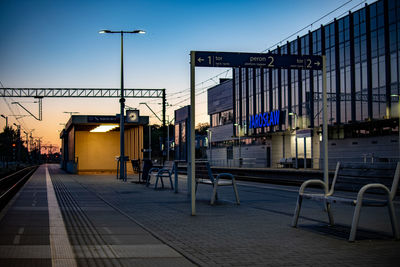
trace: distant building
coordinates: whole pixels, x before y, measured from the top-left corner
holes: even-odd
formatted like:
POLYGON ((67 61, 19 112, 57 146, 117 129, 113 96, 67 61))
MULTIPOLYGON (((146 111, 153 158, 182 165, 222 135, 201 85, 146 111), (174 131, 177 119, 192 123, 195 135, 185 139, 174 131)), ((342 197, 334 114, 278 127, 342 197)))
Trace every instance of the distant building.
MULTIPOLYGON (((304 54, 325 55, 327 59, 327 71, 329 155, 329 165, 332 169, 337 161, 391 161, 399 159, 399 132, 400 56, 400 0, 380 0, 361 9, 320 27, 277 48, 270 53, 300 55, 304 54)), ((257 167, 279 167, 284 166, 321 168, 322 156, 322 71, 281 69, 234 68, 233 73, 233 80, 216 86, 208 90, 208 102, 212 136, 212 160, 215 165, 245 165, 257 167), (233 114, 233 123, 229 117, 233 114)))
POLYGON ((210 116, 210 127, 208 133, 208 137, 210 144, 211 150, 208 151, 208 156, 214 165, 235 165, 234 159, 239 159, 238 149, 233 149, 237 138, 232 135, 234 135, 233 128, 234 130, 233 103, 233 79, 221 79, 220 84, 213 87, 208 90, 208 113, 210 116))
MULTIPOLYGON (((115 116, 91 115, 73 115, 65 126, 60 135, 62 142, 62 155, 61 164, 62 168, 72 173, 87 173, 116 172, 117 168, 117 162, 116 158, 120 156, 120 144, 119 117, 115 116), (100 126, 113 126, 114 124, 115 128, 106 132, 102 131, 96 132, 92 131, 100 126)), ((143 159, 143 127, 149 123, 149 118, 146 116, 140 116, 137 122, 125 122, 125 155, 132 159, 143 159)), ((132 168, 131 164, 127 164, 127 171, 132 173, 132 168)))
MULTIPOLYGON (((190 106, 186 106, 179 109, 175 110, 175 123, 174 140, 175 160, 187 162, 190 149, 188 140, 190 139, 190 113, 191 111, 190 106)), ((206 156, 206 149, 208 145, 207 138, 206 136, 195 134, 195 147, 196 159, 205 158, 206 156)))
POLYGON ((179 109, 175 110, 175 135, 174 133, 175 139, 175 160, 186 161, 189 153, 189 149, 187 143, 188 138, 189 140, 190 130, 190 106, 186 106, 179 109))

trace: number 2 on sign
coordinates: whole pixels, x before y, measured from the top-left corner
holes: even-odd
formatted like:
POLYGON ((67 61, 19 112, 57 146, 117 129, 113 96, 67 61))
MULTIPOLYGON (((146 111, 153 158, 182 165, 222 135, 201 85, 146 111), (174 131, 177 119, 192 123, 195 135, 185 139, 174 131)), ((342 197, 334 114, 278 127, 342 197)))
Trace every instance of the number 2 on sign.
POLYGON ((268 56, 268 59, 270 59, 270 61, 268 65, 268 67, 274 67, 274 63, 273 65, 274 61, 274 57, 272 56, 268 56))
POLYGON ((306 68, 311 68, 312 59, 311 61, 311 59, 307 59, 307 63, 306 68))

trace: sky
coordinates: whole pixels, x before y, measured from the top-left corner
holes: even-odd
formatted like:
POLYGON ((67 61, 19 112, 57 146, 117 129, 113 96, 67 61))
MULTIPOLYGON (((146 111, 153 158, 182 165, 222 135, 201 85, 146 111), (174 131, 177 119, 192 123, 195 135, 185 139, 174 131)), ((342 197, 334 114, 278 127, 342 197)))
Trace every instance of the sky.
MULTIPOLYGON (((173 119, 174 110, 190 103, 190 51, 263 52, 287 41, 287 37, 308 26, 299 36, 330 22, 335 18, 343 15, 353 8, 359 9, 366 3, 375 2, 362 0, 282 0, 278 1, 262 0, 204 0, 200 1, 180 0, 150 0, 144 1, 110 0, 0 0, 0 86, 7 88, 120 88, 120 36, 115 34, 99 34, 98 30, 130 30, 141 29, 146 31, 145 35, 136 34, 124 35, 124 88, 166 89, 167 101, 167 118, 173 119), (342 5, 344 6, 319 21, 316 21, 342 5)), ((8 117, 9 126, 15 123, 34 136, 42 138, 42 143, 60 146, 59 134, 71 115, 64 112, 77 112, 81 115, 113 115, 119 113, 119 103, 117 98, 43 98, 43 120, 39 121, 28 115, 26 111, 11 102, 17 101, 38 117, 38 105, 33 98, 1 98, 0 103, 0 113, 8 117)), ((196 68, 196 123, 208 121, 206 92, 209 87, 217 84, 220 78, 231 78, 230 69, 212 68, 196 68)), ((161 99, 139 99, 128 98, 126 105, 140 110, 140 114, 151 116, 151 123, 160 124, 147 107, 138 103, 147 102, 152 110, 161 117, 161 99)), ((5 127, 5 119, 0 117, 0 130, 5 127)), ((296 34, 288 40, 296 39, 296 34)))

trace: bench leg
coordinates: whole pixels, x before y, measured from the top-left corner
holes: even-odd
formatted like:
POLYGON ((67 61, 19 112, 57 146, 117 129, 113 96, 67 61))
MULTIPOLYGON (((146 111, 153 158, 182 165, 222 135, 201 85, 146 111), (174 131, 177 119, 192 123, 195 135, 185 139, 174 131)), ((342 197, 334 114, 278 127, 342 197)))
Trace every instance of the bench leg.
POLYGON ((326 212, 327 210, 329 221, 329 225, 332 226, 334 225, 334 220, 333 215, 331 209, 331 204, 327 202, 325 202, 326 212))
POLYGON ((236 199, 236 202, 239 206, 240 205, 240 201, 238 193, 237 187, 235 182, 233 182, 233 187, 236 199))
POLYGON ((293 219, 292 222, 292 227, 297 227, 298 220, 299 216, 302 203, 302 199, 303 199, 301 195, 298 196, 298 197, 296 206, 293 219))
POLYGON ((164 188, 163 178, 164 177, 160 176, 160 180, 162 185, 162 188, 164 188))
POLYGON ((355 207, 352 223, 351 230, 348 242, 353 242, 355 241, 356 233, 359 221, 360 212, 362 204, 362 198, 361 201, 357 201, 357 203, 355 207))
POLYGON ((396 217, 393 203, 389 196, 388 204, 390 219, 391 219, 391 223, 393 232, 393 234, 396 240, 400 239, 400 235, 398 229, 396 217))
POLYGON ((215 201, 216 197, 218 184, 216 182, 213 186, 213 193, 211 201, 211 205, 213 205, 215 201))
POLYGON ((151 176, 149 173, 146 180, 146 187, 149 187, 150 183, 151 176))
POLYGON ((157 174, 156 179, 155 185, 154 189, 158 189, 157 188, 158 183, 159 177, 157 174))
POLYGON ((171 183, 171 188, 173 191, 174 188, 171 175, 169 175, 170 185, 171 183))

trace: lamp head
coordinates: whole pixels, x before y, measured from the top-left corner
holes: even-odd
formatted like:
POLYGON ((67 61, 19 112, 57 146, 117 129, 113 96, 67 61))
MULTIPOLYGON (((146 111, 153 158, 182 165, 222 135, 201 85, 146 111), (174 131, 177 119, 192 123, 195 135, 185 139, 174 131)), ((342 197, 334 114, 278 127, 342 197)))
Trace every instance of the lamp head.
POLYGON ((143 30, 136 30, 132 31, 132 33, 144 34, 147 33, 143 30))
POLYGON ((111 31, 109 30, 100 30, 99 33, 102 34, 107 33, 111 33, 111 31))

